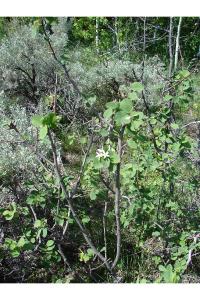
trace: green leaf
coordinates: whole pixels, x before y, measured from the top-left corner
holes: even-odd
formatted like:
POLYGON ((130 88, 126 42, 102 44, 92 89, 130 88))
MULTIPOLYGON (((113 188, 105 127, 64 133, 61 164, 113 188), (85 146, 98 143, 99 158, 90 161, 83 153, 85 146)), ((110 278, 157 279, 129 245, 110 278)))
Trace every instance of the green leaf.
POLYGON ((91 97, 87 99, 87 103, 92 106, 96 101, 96 96, 92 96, 94 97, 91 97))
POLYGON ((127 143, 129 147, 133 149, 137 149, 137 143, 136 142, 132 140, 128 140, 127 143))
POLYGON ((61 119, 61 116, 58 116, 54 113, 52 112, 43 117, 43 125, 47 125, 46 126, 51 128, 55 128, 57 124, 61 119))
POLYGON ((96 200, 98 192, 99 191, 93 190, 92 189, 89 195, 91 200, 96 200))
POLYGON ((109 134, 108 130, 107 130, 103 128, 99 131, 99 134, 103 137, 105 137, 109 135, 109 134))
POLYGON ((138 92, 142 92, 144 88, 142 84, 139 82, 135 82, 130 85, 130 86, 133 91, 138 92))
POLYGON ((131 121, 131 116, 124 111, 120 111, 116 113, 115 116, 115 121, 117 126, 129 124, 131 121))
POLYGON ((131 124, 130 130, 131 129, 133 131, 138 130, 136 129, 140 129, 139 128, 143 123, 143 121, 141 120, 133 120, 131 124))
POLYGON ((103 113, 104 118, 108 119, 112 116, 113 112, 112 108, 107 108, 109 109, 105 110, 104 115, 103 113))
POLYGON ((153 238, 154 237, 156 237, 160 236, 160 232, 158 231, 156 231, 152 233, 153 238))
POLYGON ((48 127, 46 125, 44 126, 40 129, 39 136, 39 137, 42 141, 46 136, 48 131, 48 127))
POLYGON ((11 252, 11 256, 14 258, 18 257, 20 255, 20 251, 16 249, 12 251, 11 252))
POLYGON ((131 99, 125 99, 121 101, 120 104, 120 109, 126 112, 130 112, 132 109, 133 104, 131 99))
POLYGON ((25 237, 21 237, 18 242, 17 244, 19 248, 20 246, 20 248, 24 246, 26 242, 24 238, 25 237))
POLYGON ((37 116, 33 116, 31 121, 34 126, 39 127, 43 125, 43 116, 35 115, 37 116))
POLYGON ((179 128, 179 125, 175 123, 171 123, 172 130, 173 129, 175 130, 179 128))
POLYGON ((48 240, 46 244, 47 247, 50 247, 54 245, 54 241, 52 240, 48 240))
POLYGON ((34 223, 34 228, 38 228, 42 226, 42 221, 40 220, 36 220, 34 223))
POLYGON ((181 78, 185 78, 189 76, 190 74, 191 73, 187 70, 182 70, 178 73, 177 77, 180 76, 181 78))
POLYGON ((119 104, 118 102, 109 102, 107 103, 106 104, 106 108, 114 110, 118 108, 119 104))
POLYGON ((155 125, 157 122, 157 120, 156 119, 152 117, 151 119, 150 117, 150 123, 151 125, 155 125))
POLYGON ((87 251, 87 254, 92 257, 93 255, 94 257, 94 253, 93 249, 89 248, 87 251))
POLYGON ((42 235, 44 239, 47 235, 47 228, 44 228, 42 231, 42 235))
POLYGON ((110 157, 110 159, 113 164, 117 164, 120 163, 120 159, 119 155, 115 152, 111 152, 110 157))
POLYGON ((172 98, 172 96, 168 94, 169 95, 167 95, 163 98, 166 102, 171 100, 172 98))
POLYGON ((132 92, 128 94, 128 99, 131 99, 133 101, 138 99, 138 96, 136 92, 132 92))
POLYGON ((166 269, 163 265, 159 265, 159 271, 163 272, 167 270, 166 269))
POLYGON ((88 216, 86 216, 83 218, 82 219, 83 224, 86 224, 90 222, 90 217, 88 216))
POLYGON ((3 216, 4 216, 6 220, 12 220, 14 216, 15 212, 16 211, 12 211, 6 210, 3 212, 3 216))

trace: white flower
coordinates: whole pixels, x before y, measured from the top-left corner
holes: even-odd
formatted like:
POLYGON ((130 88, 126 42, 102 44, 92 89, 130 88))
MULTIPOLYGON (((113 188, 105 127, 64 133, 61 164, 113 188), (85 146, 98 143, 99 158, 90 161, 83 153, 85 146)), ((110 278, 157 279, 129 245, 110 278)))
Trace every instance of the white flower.
POLYGON ((102 149, 97 149, 96 153, 96 157, 100 158, 103 157, 104 159, 108 157, 109 157, 109 152, 108 151, 104 151, 103 147, 102 149))

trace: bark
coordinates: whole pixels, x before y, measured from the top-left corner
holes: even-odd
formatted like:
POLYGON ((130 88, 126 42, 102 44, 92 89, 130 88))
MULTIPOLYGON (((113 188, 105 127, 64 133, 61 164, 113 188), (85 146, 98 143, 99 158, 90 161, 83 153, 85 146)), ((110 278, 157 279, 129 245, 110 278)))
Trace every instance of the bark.
POLYGON ((177 69, 178 61, 178 56, 180 44, 180 34, 182 19, 182 17, 180 17, 179 20, 178 28, 177 29, 176 44, 175 52, 174 65, 174 73, 177 69))
POLYGON ((98 55, 99 53, 99 20, 97 16, 96 19, 96 30, 95 28, 96 34, 95 40, 96 44, 96 51, 98 55))
POLYGON ((170 78, 172 74, 173 62, 173 43, 172 39, 173 29, 173 17, 170 17, 170 21, 169 36, 168 44, 169 48, 169 61, 170 59, 169 66, 169 76, 170 78))
POLYGON ((116 246, 116 255, 114 261, 112 265, 112 269, 114 269, 117 264, 120 257, 121 251, 121 237, 120 218, 120 209, 121 191, 120 172, 121 168, 121 164, 122 148, 122 144, 125 127, 122 127, 118 138, 118 155, 120 159, 120 161, 117 165, 117 167, 115 177, 115 209, 116 229, 116 235, 117 239, 116 246))

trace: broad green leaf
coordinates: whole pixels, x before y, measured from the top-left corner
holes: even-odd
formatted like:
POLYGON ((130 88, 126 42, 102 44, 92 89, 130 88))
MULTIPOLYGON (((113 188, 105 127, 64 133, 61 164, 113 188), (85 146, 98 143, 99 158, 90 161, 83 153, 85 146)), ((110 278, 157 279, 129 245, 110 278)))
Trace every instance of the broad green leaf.
POLYGON ((125 99, 121 101, 120 104, 120 109, 128 113, 132 110, 132 108, 133 104, 131 99, 125 99))
POLYGON ((15 258, 19 256, 20 255, 20 251, 16 249, 12 251, 11 250, 11 254, 13 258, 15 258))
POLYGON ((88 195, 90 195, 90 199, 93 200, 95 200, 97 197, 98 191, 94 190, 91 190, 90 194, 88 195))
POLYGON ((171 100, 172 98, 172 96, 168 94, 168 95, 165 96, 164 99, 166 102, 171 100))
POLYGON ((153 238, 154 237, 156 237, 160 236, 160 232, 158 231, 156 231, 152 233, 153 238))
POLYGON ((137 149, 137 143, 136 142, 132 140, 128 140, 127 143, 129 147, 133 149, 137 149))
POLYGON ((47 235, 47 228, 44 228, 42 231, 42 235, 44 239, 47 235))
POLYGON ((130 86, 132 90, 136 92, 140 92, 143 91, 144 87, 143 86, 140 82, 135 82, 130 85, 130 86))
POLYGON ((86 216, 83 218, 82 219, 83 224, 86 224, 90 222, 90 217, 88 216, 86 216))
POLYGON ((34 228, 38 228, 42 226, 42 221, 40 220, 36 220, 34 223, 34 228))
POLYGON ((23 247, 24 246, 26 242, 24 238, 25 237, 21 237, 18 242, 18 244, 17 242, 18 247, 23 247))
POLYGON ((92 96, 94 97, 91 97, 87 99, 87 103, 90 105, 93 105, 96 101, 96 96, 92 96))
POLYGON ((46 125, 42 127, 41 128, 39 134, 39 138, 42 140, 46 137, 48 130, 47 126, 46 125))
POLYGON ((37 116, 33 116, 31 122, 32 120, 32 124, 37 127, 39 127, 43 125, 43 116, 35 115, 37 116))
POLYGON ((104 115, 103 113, 104 118, 108 119, 112 116, 113 112, 112 108, 107 108, 109 109, 105 110, 104 115))
POLYGON ((118 108, 119 107, 119 103, 117 102, 110 102, 106 103, 106 108, 114 110, 118 108))
POLYGON ((128 94, 128 99, 131 99, 133 101, 138 99, 138 96, 136 92, 132 92, 128 94))
POLYGON ((178 74, 177 76, 180 76, 181 78, 185 78, 189 76, 190 74, 191 73, 187 70, 181 70, 178 74))
POLYGON ((120 159, 119 155, 115 152, 111 152, 110 157, 110 159, 113 164, 117 164, 120 163, 120 159))
POLYGON ((102 137, 104 137, 108 136, 109 133, 108 130, 107 130, 103 128, 103 129, 100 130, 99 133, 102 137))
POLYGON ((46 244, 47 247, 52 247, 50 246, 54 245, 54 241, 52 240, 48 240, 46 244))
POLYGON ((150 123, 151 125, 155 125, 157 122, 157 120, 156 119, 152 117, 151 119, 150 117, 150 123))
POLYGON ((14 216, 15 212, 16 211, 12 211, 6 210, 3 212, 3 216, 4 216, 6 220, 12 220, 14 216))
POLYGON ((172 130, 173 129, 175 130, 179 128, 179 125, 175 123, 171 123, 172 130))
POLYGON ((139 128, 143 123, 143 121, 141 120, 134 120, 131 122, 131 127, 129 128, 133 131, 138 130, 136 129, 140 129, 139 128))
POLYGON ((159 271, 164 272, 166 269, 163 265, 159 265, 159 271))
POLYGON ((116 113, 115 116, 115 121, 117 126, 125 125, 130 123, 131 121, 131 116, 124 111, 120 111, 116 113))
POLYGON ((93 249, 88 248, 90 249, 87 250, 87 254, 92 257, 94 254, 94 253, 93 249))
POLYGON ((58 116, 54 113, 52 112, 43 117, 43 125, 47 125, 46 126, 51 128, 55 128, 55 127, 60 120, 61 118, 61 116, 58 116))

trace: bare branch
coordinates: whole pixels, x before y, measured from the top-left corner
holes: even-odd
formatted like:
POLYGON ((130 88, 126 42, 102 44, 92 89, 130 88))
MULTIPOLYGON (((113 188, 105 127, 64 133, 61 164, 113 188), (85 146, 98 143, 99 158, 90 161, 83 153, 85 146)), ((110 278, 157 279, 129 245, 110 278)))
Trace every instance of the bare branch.
POLYGON ((116 247, 116 255, 114 261, 112 265, 112 269, 115 268, 120 257, 121 249, 121 238, 120 219, 120 207, 121 191, 120 172, 121 166, 122 148, 122 144, 125 127, 123 126, 120 131, 120 133, 118 139, 118 155, 120 159, 120 161, 117 165, 117 167, 115 175, 115 209, 116 229, 116 234, 117 238, 116 247))

